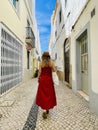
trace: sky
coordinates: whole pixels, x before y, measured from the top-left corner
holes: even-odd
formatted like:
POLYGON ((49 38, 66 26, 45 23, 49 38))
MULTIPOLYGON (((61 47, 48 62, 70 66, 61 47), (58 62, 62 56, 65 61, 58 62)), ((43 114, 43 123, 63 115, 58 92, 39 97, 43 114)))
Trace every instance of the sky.
POLYGON ((40 35, 41 52, 42 53, 45 51, 49 51, 48 48, 49 39, 51 30, 51 15, 53 14, 53 10, 55 9, 56 0, 36 0, 36 7, 35 5, 36 13, 35 11, 36 15, 37 23, 40 35))

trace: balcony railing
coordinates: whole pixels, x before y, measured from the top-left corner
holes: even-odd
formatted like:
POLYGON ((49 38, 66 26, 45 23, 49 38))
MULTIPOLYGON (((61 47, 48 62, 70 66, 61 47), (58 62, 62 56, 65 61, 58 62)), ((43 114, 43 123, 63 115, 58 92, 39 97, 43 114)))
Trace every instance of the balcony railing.
POLYGON ((33 48, 35 48, 35 37, 31 27, 26 27, 26 37, 25 42, 33 48))

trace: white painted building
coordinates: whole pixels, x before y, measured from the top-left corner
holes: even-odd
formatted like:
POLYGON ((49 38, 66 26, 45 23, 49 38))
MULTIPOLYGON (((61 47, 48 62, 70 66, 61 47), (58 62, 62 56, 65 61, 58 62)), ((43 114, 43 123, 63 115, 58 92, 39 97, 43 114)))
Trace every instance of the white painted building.
POLYGON ((34 78, 34 74, 36 73, 36 71, 38 68, 41 55, 41 51, 40 42, 39 31, 37 25, 36 19, 34 20, 35 22, 34 23, 35 37, 36 37, 35 42, 36 40, 35 48, 33 48, 33 76, 34 78))
POLYGON ((97 75, 98 71, 98 59, 96 58, 98 51, 98 43, 97 45, 98 38, 97 34, 98 34, 97 24, 98 18, 98 1, 90 0, 89 0, 82 12, 80 16, 78 17, 77 21, 74 25, 74 27, 71 34, 71 45, 72 51, 71 55, 72 69, 72 85, 73 91, 77 92, 78 90, 83 92, 87 94, 88 95, 90 107, 92 111, 97 113, 98 115, 98 87, 97 83, 98 79, 97 75))
POLYGON ((62 15, 64 19, 64 24, 65 34, 65 38, 63 46, 64 56, 64 81, 68 83, 69 86, 72 86, 72 69, 71 54, 71 31, 75 22, 76 22, 83 9, 88 1, 89 0, 69 0, 71 1, 65 0, 60 0, 62 11, 62 15))
POLYGON ((61 80, 63 80, 64 76, 64 70, 63 55, 63 45, 65 38, 64 22, 64 20, 62 16, 62 11, 60 1, 57 0, 55 9, 51 18, 51 25, 52 27, 50 40, 51 44, 49 44, 51 49, 50 48, 52 56, 55 61, 55 64, 57 68, 60 81, 61 80))
POLYGON ((51 18, 51 31, 49 45, 49 52, 51 56, 52 59, 55 60, 55 53, 54 48, 55 50, 54 46, 55 48, 55 31, 56 29, 54 19, 55 16, 54 16, 56 12, 54 11, 53 10, 53 14, 51 18))
POLYGON ((51 53, 53 56, 55 60, 55 63, 57 67, 60 80, 62 80, 68 82, 70 85, 71 83, 72 78, 71 76, 72 70, 72 66, 70 60, 71 60, 70 57, 71 50, 70 49, 70 38, 71 30, 74 24, 81 12, 87 1, 88 0, 69 0, 71 1, 65 0, 57 0, 55 9, 51 18, 51 34, 49 48, 50 46, 51 53))
POLYGON ((89 99, 89 105, 92 111, 97 113, 98 115, 98 87, 97 83, 98 77, 97 79, 98 67, 97 53, 98 47, 97 43, 98 39, 98 35, 97 37, 98 31, 97 27, 98 15, 98 9, 97 11, 98 5, 98 1, 92 0, 57 0, 57 5, 55 9, 55 13, 53 13, 52 20, 54 22, 51 22, 52 28, 51 35, 52 35, 50 41, 52 45, 52 41, 55 47, 53 48, 52 49, 53 45, 50 46, 51 54, 56 54, 56 57, 55 62, 58 69, 61 75, 59 75, 62 80, 70 83, 70 80, 72 85, 72 89, 74 92, 78 92, 84 96, 88 101, 89 99), (52 40, 52 39, 55 35, 55 41, 54 39, 52 40), (67 70, 69 70, 69 75, 67 71, 67 70))

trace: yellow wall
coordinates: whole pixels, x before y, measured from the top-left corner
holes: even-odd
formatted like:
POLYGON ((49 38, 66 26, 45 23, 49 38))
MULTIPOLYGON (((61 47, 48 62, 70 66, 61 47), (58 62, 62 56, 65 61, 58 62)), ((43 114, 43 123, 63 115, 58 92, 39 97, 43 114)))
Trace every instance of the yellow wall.
POLYGON ((33 60, 33 65, 32 63, 33 66, 33 70, 32 72, 33 78, 36 71, 38 68, 38 61, 35 57, 33 60))
MULTIPOLYGON (((33 23, 30 18, 27 12, 26 6, 25 5, 24 0, 20 0, 19 3, 19 13, 17 13, 15 8, 12 4, 10 0, 0 0, 0 22, 3 22, 17 37, 22 41, 23 49, 23 64, 24 72, 27 68, 27 53, 25 40, 26 36, 26 30, 27 22, 27 18, 29 19, 30 25, 33 29, 33 24, 31 23, 33 23)), ((32 63, 33 61, 31 53, 30 55, 30 63, 31 67, 29 68, 32 68, 32 63)), ((32 16, 31 17, 32 19, 32 16)))

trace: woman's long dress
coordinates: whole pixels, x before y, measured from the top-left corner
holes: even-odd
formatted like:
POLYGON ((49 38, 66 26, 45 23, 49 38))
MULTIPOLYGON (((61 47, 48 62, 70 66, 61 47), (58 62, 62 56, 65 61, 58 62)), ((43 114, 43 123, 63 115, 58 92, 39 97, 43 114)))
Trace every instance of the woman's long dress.
POLYGON ((38 91, 37 90, 36 100, 36 104, 39 106, 43 109, 47 110, 53 108, 55 105, 56 107, 57 102, 56 104, 56 96, 54 88, 54 84, 52 78, 52 68, 48 66, 49 67, 43 67, 41 73, 39 80, 38 91))

